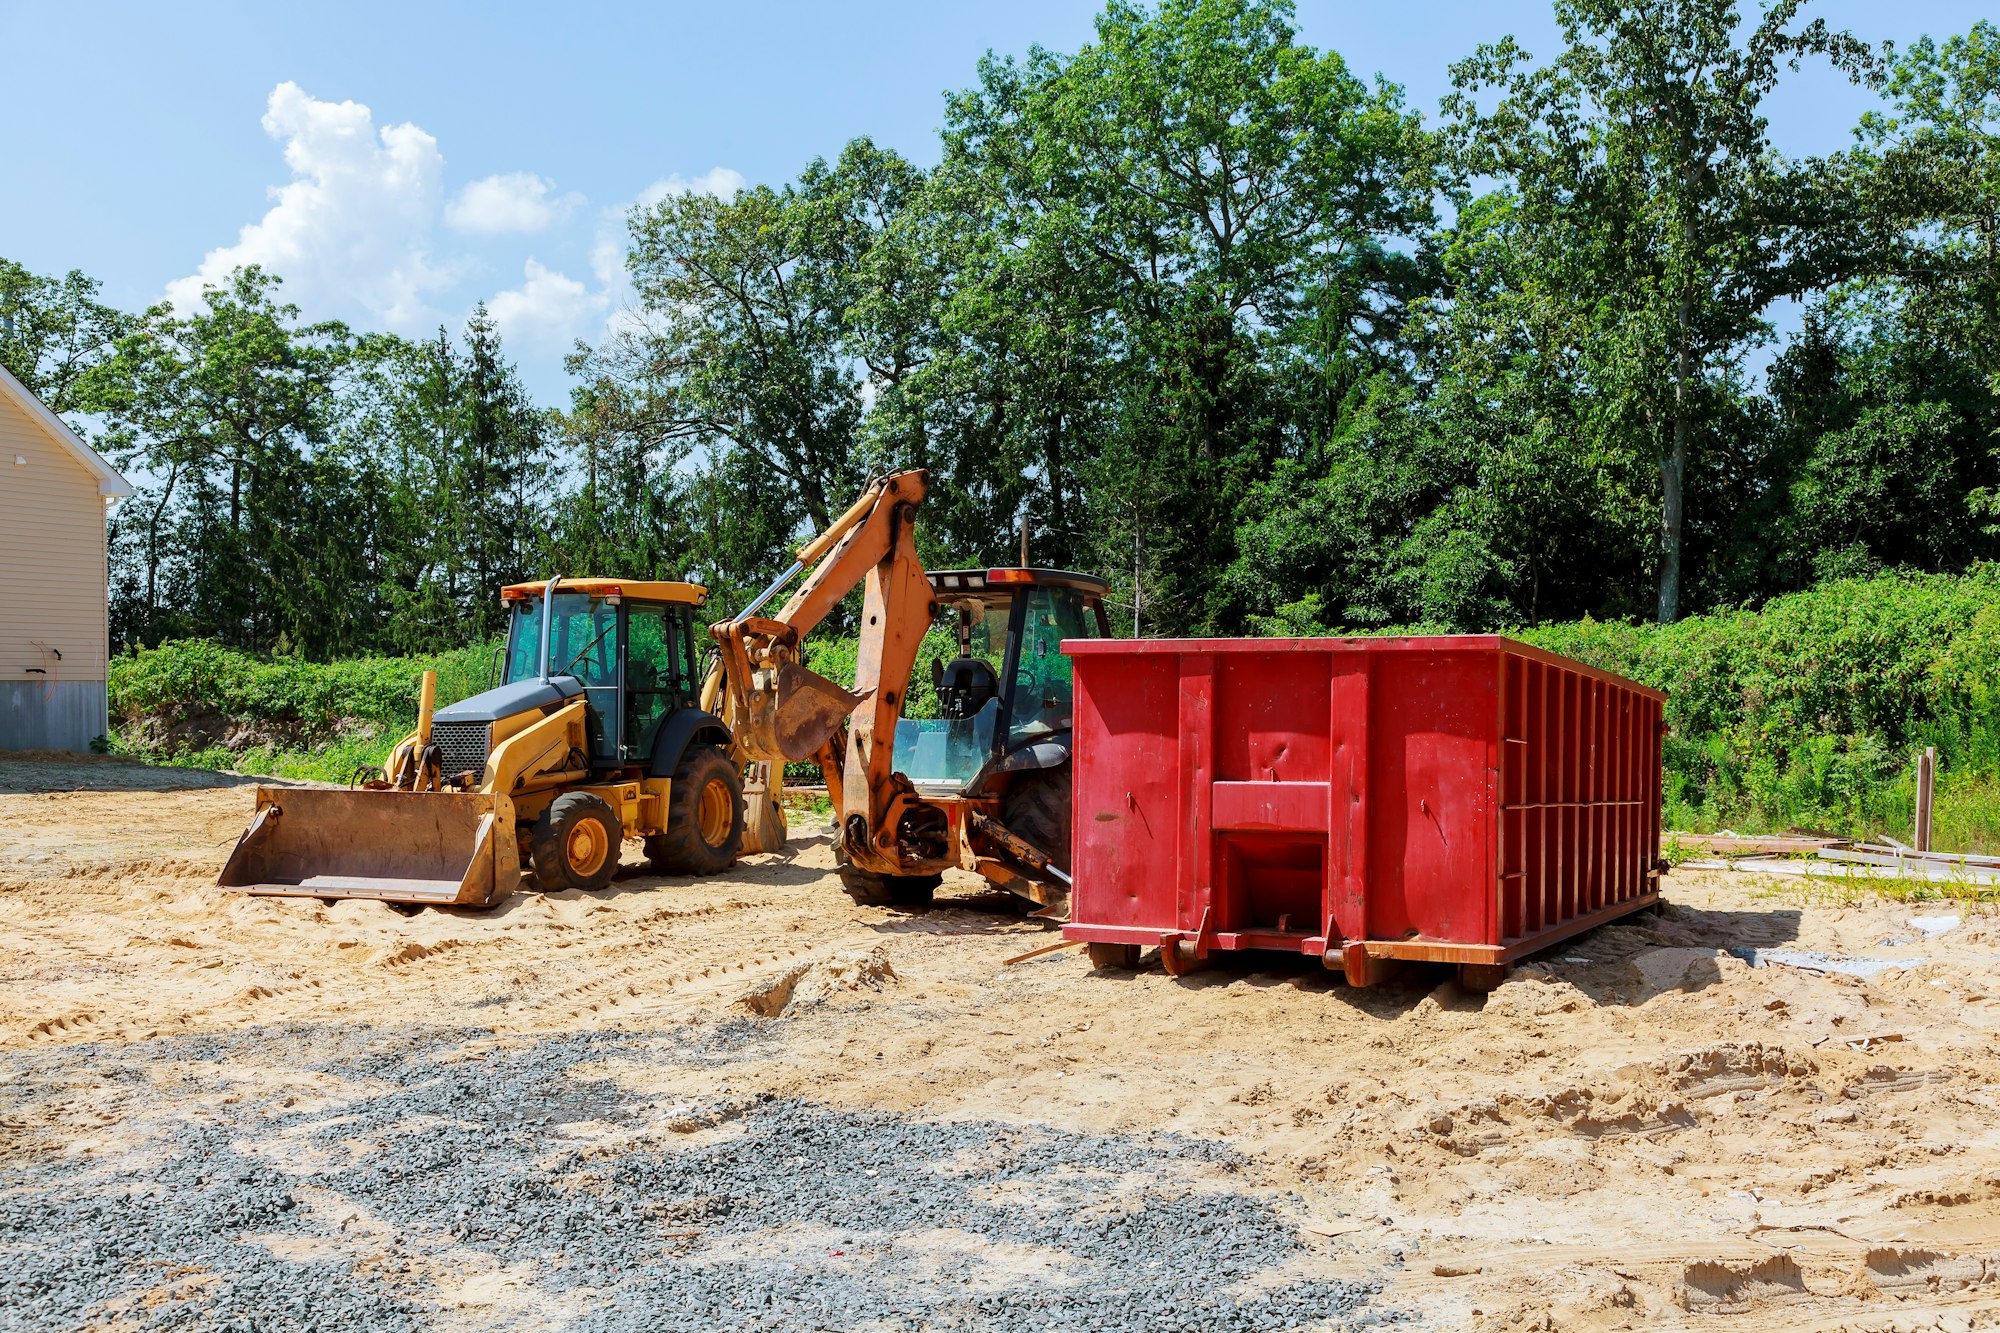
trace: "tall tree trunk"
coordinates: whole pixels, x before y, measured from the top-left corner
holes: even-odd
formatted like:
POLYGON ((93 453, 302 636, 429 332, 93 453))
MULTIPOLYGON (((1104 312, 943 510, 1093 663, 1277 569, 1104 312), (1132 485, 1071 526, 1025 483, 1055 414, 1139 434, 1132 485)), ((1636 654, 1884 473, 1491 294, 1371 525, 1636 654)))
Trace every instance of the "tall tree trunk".
POLYGON ((1674 404, 1670 447, 1661 455, 1662 496, 1658 601, 1658 623, 1665 625, 1678 620, 1682 559, 1683 489, 1693 408, 1691 400, 1692 357, 1689 345, 1693 312, 1691 295, 1683 293, 1677 313, 1677 343, 1674 373, 1674 404))
POLYGON ((159 531, 162 520, 178 479, 180 466, 177 461, 172 467, 158 504, 154 507, 148 522, 146 557, 146 590, 145 594, 146 614, 145 636, 150 639, 154 633, 157 610, 156 586, 159 563, 159 531))
POLYGON ((1045 465, 1050 493, 1050 531, 1055 540, 1056 556, 1066 563, 1070 561, 1066 499, 1063 483, 1063 461, 1062 434, 1066 414, 1058 409, 1045 436, 1044 447, 1045 465))

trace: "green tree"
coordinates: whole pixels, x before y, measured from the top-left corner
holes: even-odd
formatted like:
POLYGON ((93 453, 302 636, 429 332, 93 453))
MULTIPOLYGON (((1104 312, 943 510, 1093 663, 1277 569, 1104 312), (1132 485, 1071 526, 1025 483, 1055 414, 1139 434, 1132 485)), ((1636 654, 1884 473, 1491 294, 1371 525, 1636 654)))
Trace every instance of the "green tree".
POLYGON ((1926 36, 1889 62, 1882 87, 1890 106, 1862 116, 1858 159, 1868 171, 1869 205, 1894 240, 1880 272, 1892 277, 1911 325, 1967 355, 1985 378, 2000 374, 2000 27, 1982 19, 1967 33, 1939 43, 1926 36))
POLYGON ((1110 569, 1136 561, 1161 628, 1226 629, 1243 623, 1244 610, 1222 594, 1216 576, 1234 555, 1233 529, 1256 479, 1328 434, 1356 383, 1396 353, 1396 326, 1424 267, 1393 244, 1429 224, 1431 193, 1426 139, 1392 85, 1367 86, 1335 55, 1298 42, 1289 5, 1248 0, 1169 0, 1155 12, 1115 2, 1097 20, 1097 40, 1069 58, 1035 48, 1024 62, 984 60, 979 87, 951 99, 943 172, 972 181, 985 234, 945 328, 966 333, 966 354, 1007 368, 983 402, 965 371, 955 418, 1010 478, 1018 468, 1038 481, 1058 544, 1110 569))
POLYGON ((38 276, 15 262, 0 257, 0 363, 57 415, 93 411, 100 387, 95 383, 129 322, 126 316, 98 300, 102 284, 75 269, 60 278, 38 276))
POLYGON ((632 217, 629 269, 642 309, 626 328, 580 362, 587 411, 617 434, 638 436, 676 456, 716 442, 752 454, 813 526, 825 527, 868 470, 853 450, 865 407, 858 354, 870 350, 893 359, 894 350, 879 338, 871 348, 853 345, 849 320, 860 268, 915 173, 899 159, 859 140, 835 164, 813 161, 794 186, 750 188, 728 200, 692 192, 671 195, 632 217))
POLYGON ((277 301, 279 280, 254 267, 236 271, 226 286, 205 291, 202 308, 182 316, 165 304, 148 310, 119 341, 103 403, 114 455, 153 483, 129 501, 139 512, 132 526, 139 566, 117 627, 118 638, 152 641, 167 633, 211 634, 232 646, 263 650, 286 646, 318 657, 365 647, 373 641, 366 600, 355 593, 368 587, 367 496, 354 482, 351 459, 333 443, 340 381, 354 359, 355 339, 339 322, 300 324, 297 307, 277 301))
POLYGON ((1787 164, 1771 148, 1763 105, 1785 71, 1816 54, 1857 79, 1869 76, 1873 61, 1861 42, 1818 21, 1797 23, 1806 0, 1777 0, 1747 25, 1735 0, 1557 0, 1555 9, 1567 46, 1555 60, 1537 67, 1510 37, 1454 66, 1454 92, 1447 100, 1458 161, 1467 176, 1497 176, 1519 197, 1537 279, 1590 313, 1584 373, 1607 414, 1607 427, 1659 460, 1658 617, 1663 624, 1678 617, 1682 597, 1685 489, 1690 455, 1717 401, 1715 380, 1767 332, 1766 311, 1776 299, 1826 286, 1824 228, 1839 221, 1840 211, 1815 204, 1823 173, 1815 164, 1787 164))
POLYGON ((366 390, 345 402, 342 435, 368 460, 369 482, 379 500, 376 535, 385 640, 402 651, 436 650, 491 636, 502 628, 498 586, 530 576, 545 563, 544 502, 553 459, 548 415, 531 404, 482 304, 476 308, 457 342, 443 329, 423 345, 382 338, 368 342, 366 390))

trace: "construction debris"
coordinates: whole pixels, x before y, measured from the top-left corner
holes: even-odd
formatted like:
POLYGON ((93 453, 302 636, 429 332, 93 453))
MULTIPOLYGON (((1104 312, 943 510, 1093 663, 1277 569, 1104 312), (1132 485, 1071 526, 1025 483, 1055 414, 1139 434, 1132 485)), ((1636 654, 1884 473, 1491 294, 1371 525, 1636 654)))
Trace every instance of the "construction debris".
POLYGON ((2000 885, 2000 857, 1971 854, 1917 851, 1890 838, 1871 843, 1810 837, 1754 839, 1714 836, 1698 839, 1669 834, 1685 848, 1699 841, 1713 848, 1739 847, 1744 851, 1682 862, 1687 869, 1720 869, 1783 875, 1873 879, 1906 878, 1982 887, 2000 885), (1816 859, 1803 859, 1808 852, 1816 859))
POLYGON ((1727 951, 1755 968, 1781 966, 1825 974, 1847 975, 1868 979, 1886 971, 1908 969, 1922 965, 1927 960, 1920 958, 1869 958, 1810 950, 1771 948, 1735 948, 1727 951))

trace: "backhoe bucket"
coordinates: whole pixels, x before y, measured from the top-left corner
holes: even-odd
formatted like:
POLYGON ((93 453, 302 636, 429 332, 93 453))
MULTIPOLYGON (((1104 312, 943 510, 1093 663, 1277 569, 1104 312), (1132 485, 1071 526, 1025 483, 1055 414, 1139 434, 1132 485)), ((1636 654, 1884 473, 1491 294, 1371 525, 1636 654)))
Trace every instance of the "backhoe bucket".
POLYGON ((486 905, 513 889, 519 868, 500 875, 496 857, 495 798, 487 793, 309 789, 259 787, 255 817, 238 842, 218 880, 218 886, 254 894, 372 899, 419 904, 486 905))
MULTIPOLYGON (((838 730, 850 713, 873 693, 855 694, 793 662, 785 662, 778 671, 775 690, 753 686, 748 690, 749 748, 760 754, 781 756, 790 762, 811 759, 838 730)), ((760 681, 767 673, 758 672, 760 681)))

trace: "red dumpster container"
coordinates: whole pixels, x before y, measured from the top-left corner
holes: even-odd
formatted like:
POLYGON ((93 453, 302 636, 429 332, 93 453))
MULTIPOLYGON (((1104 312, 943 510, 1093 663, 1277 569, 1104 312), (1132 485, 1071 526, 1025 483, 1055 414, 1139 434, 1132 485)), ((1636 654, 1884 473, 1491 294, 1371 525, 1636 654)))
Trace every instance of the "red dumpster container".
POLYGON ((1074 666, 1072 917, 1064 936, 1091 942, 1094 962, 1128 966, 1150 945, 1177 974, 1218 950, 1281 949, 1322 956, 1356 985, 1371 980, 1371 960, 1405 959, 1458 964, 1468 985, 1491 987, 1511 961, 1657 901, 1663 693, 1498 635, 1375 639, 1066 641, 1074 666))

